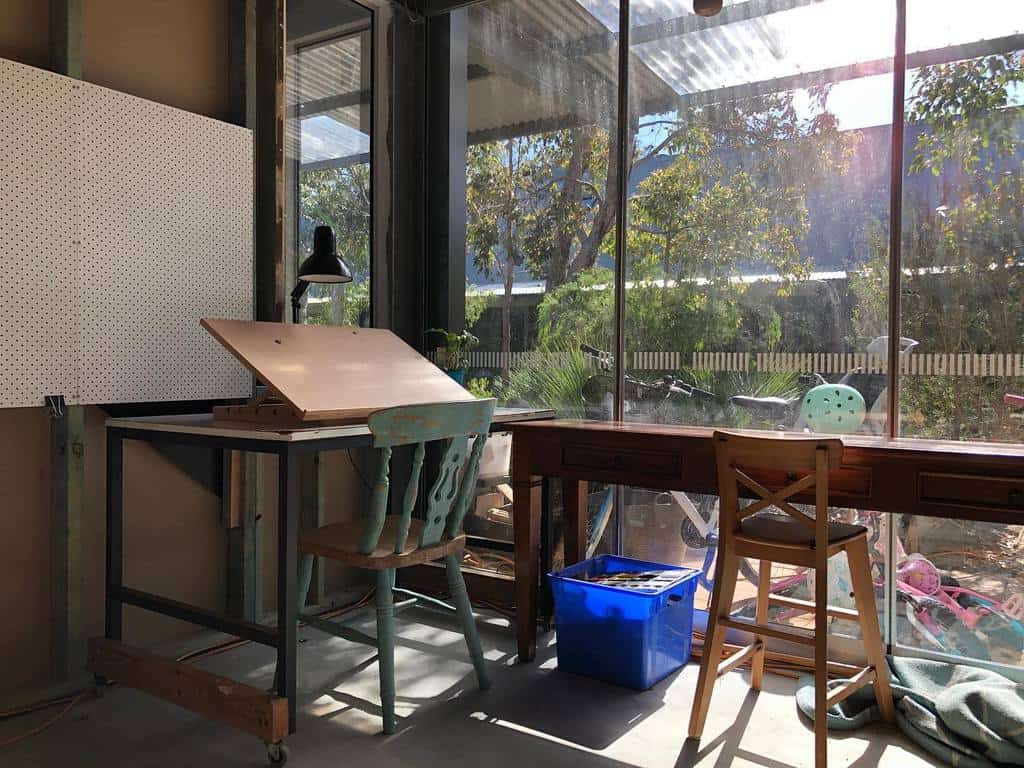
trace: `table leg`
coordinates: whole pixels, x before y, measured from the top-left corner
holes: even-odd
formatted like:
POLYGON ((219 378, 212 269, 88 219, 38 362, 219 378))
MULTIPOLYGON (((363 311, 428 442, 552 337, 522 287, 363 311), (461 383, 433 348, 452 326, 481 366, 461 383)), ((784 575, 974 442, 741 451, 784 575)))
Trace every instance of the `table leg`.
POLYGON ((298 519, 300 512, 300 478, 298 454, 289 447, 285 447, 278 454, 279 469, 278 504, 278 559, 277 592, 278 639, 277 652, 277 695, 288 699, 289 734, 296 730, 296 683, 298 574, 297 569, 297 541, 298 519))
POLYGON ((584 480, 572 480, 567 478, 562 480, 562 487, 564 531, 564 565, 569 566, 585 559, 587 547, 587 531, 586 527, 587 517, 588 483, 584 480))
POLYGON ((123 586, 123 433, 118 429, 108 429, 106 435, 106 540, 105 563, 106 578, 105 591, 105 637, 119 642, 122 638, 122 602, 111 594, 123 586))
POLYGON ((513 439, 513 507, 516 613, 518 656, 520 662, 531 661, 535 657, 538 609, 540 538, 540 522, 542 511, 542 479, 531 474, 528 447, 522 437, 513 439))
POLYGON ((554 528, 552 518, 551 478, 544 476, 542 480, 540 535, 540 568, 541 590, 539 609, 542 625, 545 632, 551 632, 553 625, 554 610, 552 593, 549 580, 546 575, 553 570, 554 538, 554 528))

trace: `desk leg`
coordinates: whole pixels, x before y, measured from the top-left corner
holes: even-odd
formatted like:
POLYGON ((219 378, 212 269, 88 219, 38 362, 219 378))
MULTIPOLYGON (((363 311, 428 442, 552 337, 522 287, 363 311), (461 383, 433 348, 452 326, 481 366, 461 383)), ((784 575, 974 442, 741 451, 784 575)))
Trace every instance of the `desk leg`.
POLYGON ((583 480, 572 480, 567 478, 562 481, 563 514, 564 526, 564 565, 568 566, 580 562, 586 558, 587 543, 587 534, 586 530, 588 497, 588 482, 583 480))
POLYGON ((531 472, 528 447, 522 437, 513 439, 513 510, 517 641, 519 662, 532 661, 535 656, 538 612, 540 541, 540 523, 542 512, 542 479, 531 472))
POLYGON ((119 642, 122 638, 122 606, 120 599, 111 595, 122 587, 123 579, 123 433, 118 429, 108 429, 106 435, 106 532, 105 569, 106 573, 105 596, 105 637, 119 642))
POLYGON ((300 477, 298 455, 289 447, 285 447, 278 454, 279 469, 278 504, 278 559, 277 592, 278 641, 277 650, 277 695, 288 699, 289 733, 294 733, 296 725, 297 590, 297 534, 300 509, 300 477))

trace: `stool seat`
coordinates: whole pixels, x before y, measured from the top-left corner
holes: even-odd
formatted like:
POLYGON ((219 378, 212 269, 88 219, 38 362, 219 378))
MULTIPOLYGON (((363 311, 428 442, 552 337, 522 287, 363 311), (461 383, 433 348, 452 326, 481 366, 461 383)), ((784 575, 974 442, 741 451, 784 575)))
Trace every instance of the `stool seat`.
MULTIPOLYGON (((770 514, 755 514, 740 521, 737 534, 745 538, 778 544, 813 548, 815 543, 815 531, 808 526, 787 515, 770 514)), ((844 542, 867 533, 867 527, 850 523, 830 522, 828 526, 828 541, 830 545, 844 542)))

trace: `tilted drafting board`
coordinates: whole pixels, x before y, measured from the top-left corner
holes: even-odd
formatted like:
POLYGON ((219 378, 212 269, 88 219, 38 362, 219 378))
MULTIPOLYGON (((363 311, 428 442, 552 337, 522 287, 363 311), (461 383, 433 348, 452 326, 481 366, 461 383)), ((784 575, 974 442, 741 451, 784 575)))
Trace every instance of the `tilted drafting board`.
POLYGON ((251 388, 250 378, 198 324, 206 314, 243 319, 252 317, 252 135, 246 129, 0 58, 0 268, 6 278, 0 282, 0 407, 40 406, 47 395, 62 395, 72 404, 214 399, 247 396, 251 388))
POLYGON ((430 403, 472 401, 474 397, 450 377, 388 330, 348 327, 280 324, 266 322, 204 319, 201 324, 290 407, 296 417, 305 422, 364 419, 374 411, 393 406, 430 403))

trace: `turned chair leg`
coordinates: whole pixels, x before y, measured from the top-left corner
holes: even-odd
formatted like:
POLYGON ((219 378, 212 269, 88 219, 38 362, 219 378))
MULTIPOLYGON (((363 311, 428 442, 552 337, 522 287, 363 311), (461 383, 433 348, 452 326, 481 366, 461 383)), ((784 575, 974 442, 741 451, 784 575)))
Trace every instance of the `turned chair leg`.
POLYGON ((725 629, 718 626, 718 619, 728 617, 731 611, 733 597, 739 569, 737 556, 727 547, 720 547, 718 551, 719 560, 716 571, 711 604, 708 614, 704 645, 702 652, 700 669, 693 708, 691 714, 688 735, 690 739, 700 739, 703 730, 717 673, 726 634, 725 629))
POLYGON ((385 569, 377 571, 376 615, 380 690, 383 724, 383 733, 392 735, 396 729, 395 714, 394 609, 392 587, 394 575, 393 569, 385 569))
POLYGON ((485 666, 485 662, 471 605, 467 592, 458 559, 458 555, 450 554, 445 559, 446 571, 450 594, 462 625, 463 632, 468 649, 476 673, 479 689, 484 690, 490 689, 490 682, 485 666))

